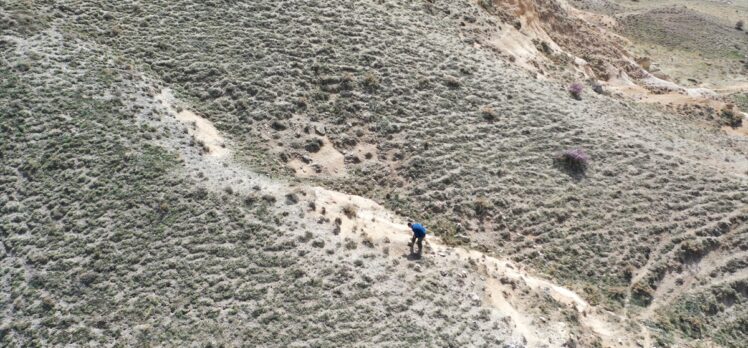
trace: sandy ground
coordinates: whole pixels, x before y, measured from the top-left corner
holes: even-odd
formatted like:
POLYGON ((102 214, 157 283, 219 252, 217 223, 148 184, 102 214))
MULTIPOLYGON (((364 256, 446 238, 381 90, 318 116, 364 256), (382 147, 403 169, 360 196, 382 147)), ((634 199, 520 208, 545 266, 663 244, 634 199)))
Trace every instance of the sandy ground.
POLYGON ((343 154, 336 150, 327 137, 322 137, 322 145, 320 150, 316 152, 308 154, 305 159, 300 159, 296 158, 290 161, 288 165, 295 171, 296 175, 303 178, 312 177, 323 177, 334 178, 346 175, 345 159, 343 154))
POLYGON ((213 156, 221 158, 226 156, 230 153, 226 147, 225 140, 211 122, 189 110, 185 109, 178 111, 174 106, 175 98, 170 89, 165 88, 154 98, 159 102, 178 120, 188 126, 189 134, 199 141, 203 143, 209 156, 213 156))

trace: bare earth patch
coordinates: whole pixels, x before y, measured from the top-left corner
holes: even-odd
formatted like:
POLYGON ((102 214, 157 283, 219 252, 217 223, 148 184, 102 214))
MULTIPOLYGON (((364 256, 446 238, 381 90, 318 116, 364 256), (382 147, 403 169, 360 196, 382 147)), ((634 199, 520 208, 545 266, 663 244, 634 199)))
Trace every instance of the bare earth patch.
POLYGON ((187 109, 177 110, 174 105, 175 98, 170 88, 164 88, 155 98, 177 119, 187 125, 189 134, 202 143, 207 150, 208 156, 221 157, 225 157, 230 153, 225 146, 225 141, 219 132, 210 121, 202 117, 187 109))
POLYGON ((296 158, 289 161, 289 165, 295 172, 298 177, 306 178, 311 177, 338 177, 346 175, 345 159, 343 154, 338 151, 328 139, 324 136, 320 150, 314 153, 310 153, 303 159, 296 158))

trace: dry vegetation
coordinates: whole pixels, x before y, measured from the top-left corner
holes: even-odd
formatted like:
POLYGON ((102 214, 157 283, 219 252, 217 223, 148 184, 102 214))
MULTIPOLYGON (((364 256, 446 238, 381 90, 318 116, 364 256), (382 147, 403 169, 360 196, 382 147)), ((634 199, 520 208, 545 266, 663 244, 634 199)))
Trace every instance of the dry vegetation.
MULTIPOLYGON (((501 346, 517 346, 506 312, 478 307, 470 296, 489 272, 476 265, 403 258, 393 251, 379 252, 372 237, 341 234, 341 219, 361 220, 354 204, 334 211, 309 203, 302 193, 280 190, 223 162, 201 162, 208 152, 152 98, 166 86, 199 114, 212 121, 232 145, 233 160, 293 185, 308 182, 374 199, 392 211, 423 222, 449 245, 461 245, 510 259, 577 291, 592 305, 632 318, 632 327, 644 322, 661 346, 707 340, 733 348, 746 340, 748 227, 748 138, 729 136, 690 119, 595 93, 585 93, 581 101, 570 98, 565 84, 539 80, 465 37, 464 23, 507 26, 515 24, 470 1, 145 1, 123 2, 62 0, 1 3, 0 46, 0 247, 0 342, 7 346, 42 346, 161 343, 181 347, 189 342, 279 346, 501 346), (287 163, 293 160, 323 167, 310 156, 328 147, 343 155, 346 175, 297 179, 287 163), (588 156, 583 167, 557 165, 560 152, 583 148, 588 156)), ((519 285, 517 300, 537 304, 536 314, 567 323, 581 345, 598 341, 582 335, 577 313, 519 285)))

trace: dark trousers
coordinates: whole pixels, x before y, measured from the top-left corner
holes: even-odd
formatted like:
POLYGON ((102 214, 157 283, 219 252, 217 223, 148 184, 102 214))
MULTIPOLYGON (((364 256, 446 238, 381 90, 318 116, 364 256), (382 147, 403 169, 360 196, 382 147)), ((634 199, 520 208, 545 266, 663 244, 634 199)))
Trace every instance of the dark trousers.
POLYGON ((410 241, 411 252, 413 252, 413 247, 415 242, 416 243, 417 241, 418 249, 418 253, 420 254, 422 251, 422 247, 423 237, 416 237, 415 234, 412 238, 411 243, 410 241))

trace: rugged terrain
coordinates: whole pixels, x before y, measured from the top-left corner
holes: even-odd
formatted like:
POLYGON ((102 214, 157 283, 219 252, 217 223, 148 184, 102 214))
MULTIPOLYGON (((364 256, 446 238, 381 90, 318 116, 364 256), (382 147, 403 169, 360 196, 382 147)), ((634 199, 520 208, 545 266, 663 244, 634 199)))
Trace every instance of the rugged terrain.
MULTIPOLYGON (((574 6, 591 11, 608 19, 610 29, 626 37, 626 49, 636 56, 646 69, 657 77, 674 82, 685 89, 690 89, 689 95, 728 96, 731 103, 740 102, 748 89, 748 34, 744 28, 738 28, 738 21, 745 23, 748 16, 748 2, 741 0, 718 1, 682 0, 630 1, 626 0, 572 0, 574 6)), ((688 99, 661 98, 657 101, 680 103, 688 99)))
POLYGON ((182 1, 13 1, 0 3, 0 136, 1 342, 8 346, 116 345, 335 346, 738 346, 748 340, 748 138, 700 114, 634 102, 625 96, 592 93, 591 86, 617 77, 647 80, 652 73, 638 64, 626 43, 687 44, 667 33, 653 38, 640 30, 670 30, 679 26, 656 27, 661 10, 634 15, 622 31, 605 21, 624 5, 604 2, 511 1, 182 1), (433 234, 422 259, 408 253, 406 220, 422 220, 433 234), (556 160, 560 151, 584 148, 591 156, 587 171, 573 171, 556 160), (567 83, 590 80, 580 100, 569 97, 567 83))

